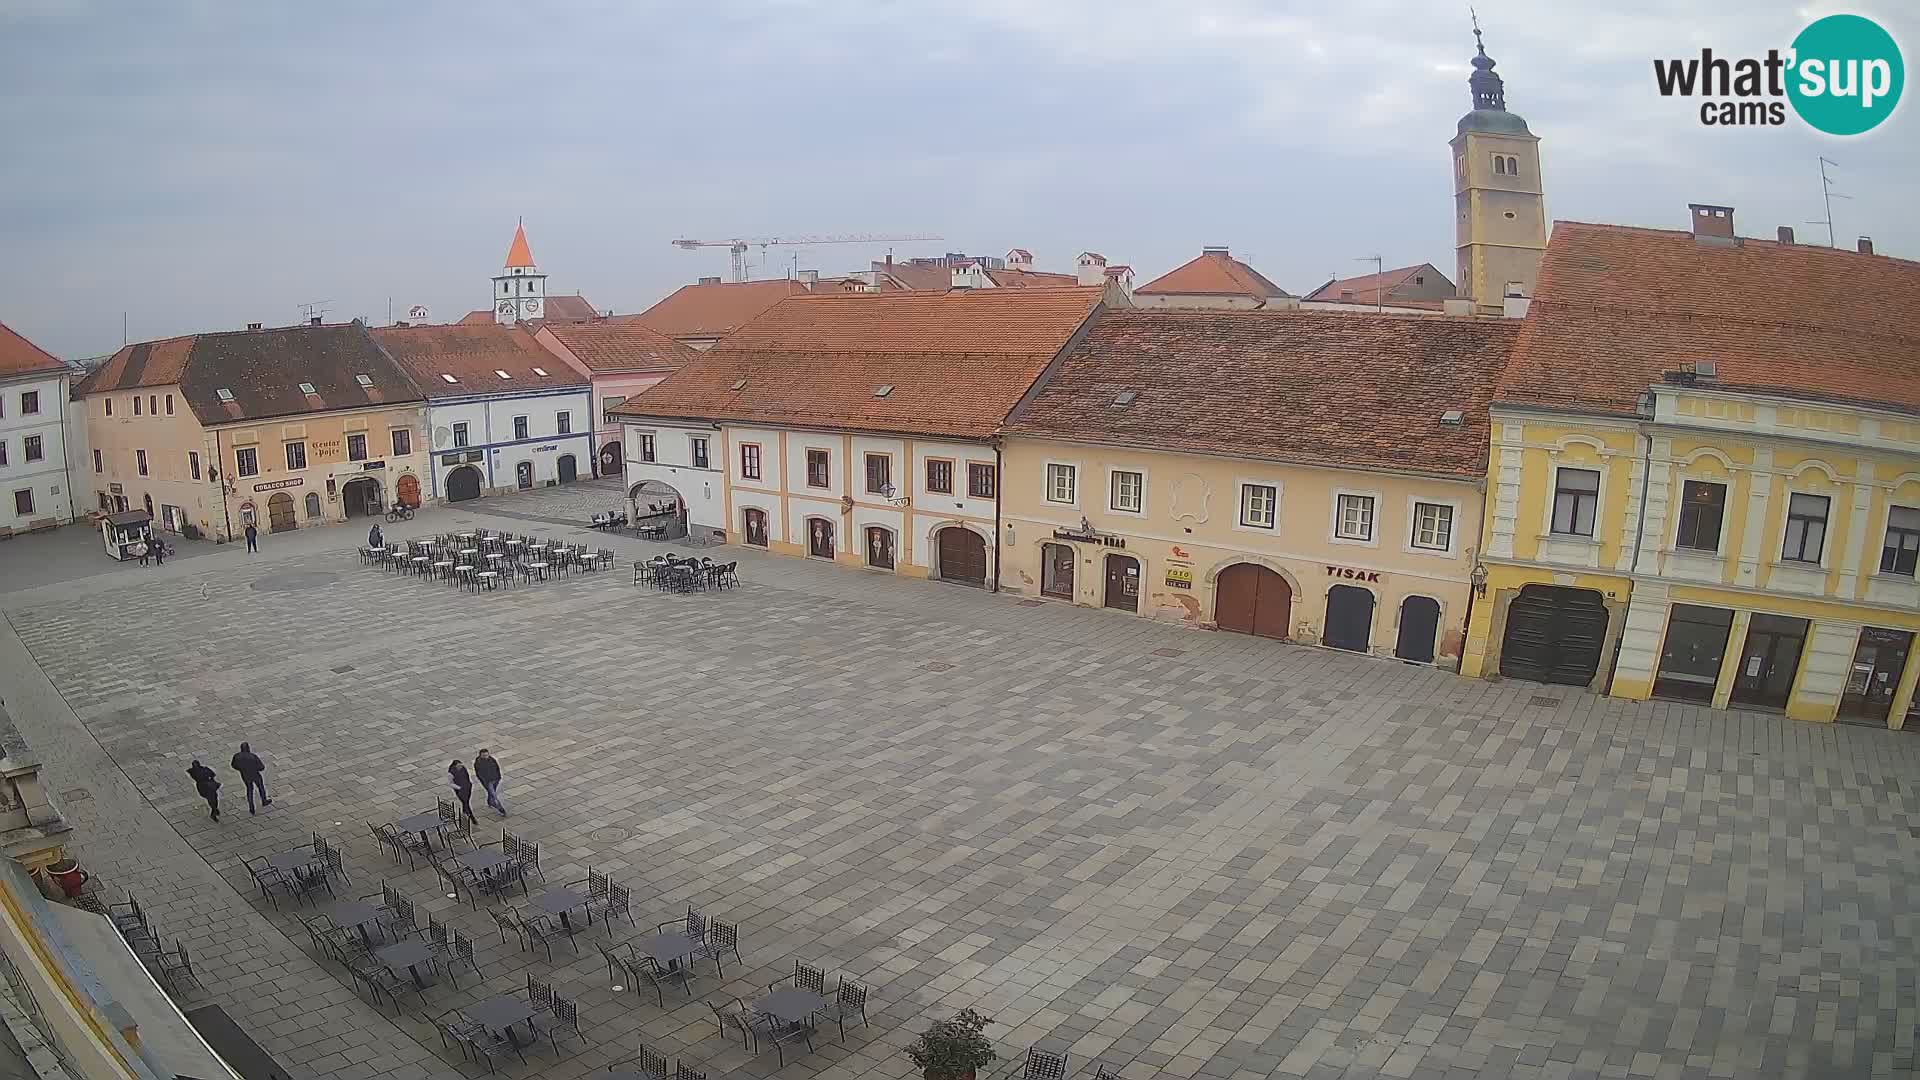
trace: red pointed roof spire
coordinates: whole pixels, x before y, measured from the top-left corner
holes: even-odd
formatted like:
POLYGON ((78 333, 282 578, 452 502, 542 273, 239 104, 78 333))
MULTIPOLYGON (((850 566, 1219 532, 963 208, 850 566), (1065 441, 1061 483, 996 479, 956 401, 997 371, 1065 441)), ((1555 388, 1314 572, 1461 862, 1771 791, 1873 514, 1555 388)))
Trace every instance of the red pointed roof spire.
POLYGON ((524 230, 523 218, 517 223, 515 233, 504 265, 508 268, 533 268, 535 265, 524 230))

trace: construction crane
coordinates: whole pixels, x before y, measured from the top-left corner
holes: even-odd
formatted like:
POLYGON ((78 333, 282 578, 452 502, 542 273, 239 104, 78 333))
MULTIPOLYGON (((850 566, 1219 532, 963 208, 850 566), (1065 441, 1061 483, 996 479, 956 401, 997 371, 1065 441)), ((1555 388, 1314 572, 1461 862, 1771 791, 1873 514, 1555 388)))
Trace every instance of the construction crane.
POLYGON ((709 247, 724 247, 729 250, 731 259, 731 281, 742 282, 747 280, 746 254, 750 247, 758 247, 763 250, 775 246, 797 247, 830 244, 864 243, 869 244, 914 241, 943 241, 942 236, 922 235, 861 234, 857 235, 823 236, 757 237, 710 240, 676 239, 672 241, 673 246, 687 250, 709 247))

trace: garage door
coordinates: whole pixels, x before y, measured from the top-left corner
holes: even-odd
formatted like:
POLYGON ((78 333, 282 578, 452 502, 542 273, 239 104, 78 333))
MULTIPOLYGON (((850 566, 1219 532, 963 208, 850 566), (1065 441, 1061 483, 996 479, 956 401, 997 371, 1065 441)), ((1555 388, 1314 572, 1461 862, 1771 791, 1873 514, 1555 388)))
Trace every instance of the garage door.
POLYGON ((951 527, 940 530, 938 534, 939 567, 941 579, 977 586, 985 586, 987 570, 987 559, 984 539, 966 528, 951 527))
POLYGON ((1499 669, 1503 676, 1547 683, 1581 686, 1591 685, 1598 673, 1609 617, 1600 592, 1545 585, 1525 586, 1509 606, 1499 669))
POLYGON ((1266 567, 1242 562, 1223 570, 1216 579, 1216 624, 1220 629, 1279 639, 1287 638, 1290 624, 1291 590, 1283 576, 1266 567))

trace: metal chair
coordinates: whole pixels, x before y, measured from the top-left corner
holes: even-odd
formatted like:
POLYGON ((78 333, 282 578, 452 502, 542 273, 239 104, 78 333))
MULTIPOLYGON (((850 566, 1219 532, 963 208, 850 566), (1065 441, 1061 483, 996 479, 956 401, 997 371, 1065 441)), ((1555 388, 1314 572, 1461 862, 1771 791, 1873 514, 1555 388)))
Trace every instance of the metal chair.
POLYGON ((535 1016, 529 1019, 536 1033, 545 1033, 552 1044, 558 1049, 558 1038, 563 1035, 584 1042, 584 1037, 579 1028, 577 1006, 573 1000, 553 994, 550 1001, 550 1017, 535 1016))
POLYGON ((784 1069, 784 1046, 797 1041, 805 1042, 810 1053, 814 1050, 811 1040, 812 1028, 806 1024, 790 1024, 777 1017, 762 1013, 760 1017, 768 1040, 775 1046, 780 1066, 784 1069))
POLYGON ((319 853, 322 863, 326 872, 333 877, 337 878, 344 884, 351 885, 351 879, 345 870, 343 858, 340 851, 329 846, 319 853))
POLYGON ((510 916, 521 932, 524 948, 529 951, 537 944, 546 950, 550 963, 552 959, 552 942, 557 939, 566 942, 577 955, 578 951, 570 936, 555 924, 548 921, 544 914, 536 913, 530 914, 522 910, 509 908, 510 916))
POLYGON ((508 1049, 525 1064, 526 1060, 517 1043, 503 1035, 492 1032, 476 1025, 463 1034, 462 1040, 467 1048, 486 1061, 490 1075, 495 1072, 494 1059, 503 1055, 508 1049))
POLYGON ((1038 1047, 1030 1047, 1024 1070, 1021 1074, 1021 1080, 1063 1080, 1067 1073, 1068 1057, 1067 1053, 1044 1050, 1038 1047))
POLYGON ((1103 1064, 1096 1063, 1096 1072, 1092 1080, 1122 1080, 1120 1072, 1103 1064))
POLYGON ((715 919, 710 922, 706 939, 698 951, 698 955, 713 959, 719 973, 724 974, 720 958, 724 954, 730 953, 743 963, 738 944, 738 925, 715 919))
POLYGON ((701 942, 705 940, 707 924, 706 918, 690 905, 684 918, 657 924, 656 933, 664 933, 670 930, 676 930, 695 942, 701 942))
POLYGON ((196 987, 204 989, 195 972, 185 945, 176 941, 173 953, 162 952, 159 957, 159 976, 175 993, 179 992, 182 986, 189 983, 196 987))
POLYGON ((243 865, 247 870, 264 897, 271 899, 270 890, 283 884, 283 877, 279 871, 267 864, 267 859, 262 855, 243 860, 243 865))
POLYGON ((314 900, 317 893, 324 888, 330 899, 335 897, 330 873, 325 866, 307 866, 295 870, 288 886, 294 898, 302 900, 314 900))
POLYGON ((540 864, 539 844, 522 840, 517 842, 515 850, 509 852, 514 861, 514 866, 522 875, 529 870, 537 874, 544 884, 547 880, 544 875, 544 871, 540 864))
POLYGON ((554 996, 551 984, 537 978, 530 973, 527 977, 526 991, 529 1002, 539 1009, 551 1011, 553 1006, 554 996))
POLYGON ((738 996, 729 995, 725 1000, 732 1002, 732 1007, 724 1009, 710 1000, 704 1002, 713 1014, 722 1036, 725 1037, 729 1026, 737 1030, 743 1035, 743 1047, 751 1052, 757 1049, 757 1035, 753 1028, 753 1015, 738 996))
POLYGON ((676 980, 680 981, 685 992, 691 996, 689 968, 668 968, 661 966, 652 956, 637 956, 630 969, 639 979, 651 984, 655 989, 660 1006, 664 1009, 664 997, 663 986, 668 982, 676 980))
POLYGON ((784 983, 791 983, 794 987, 825 996, 824 979, 824 971, 810 966, 797 960, 793 974, 768 985, 770 990, 777 989, 784 983))
POLYGON ((845 1037, 845 1022, 849 1016, 858 1015, 862 1026, 867 1026, 866 1004, 868 989, 862 984, 851 982, 842 976, 830 1003, 844 1043, 845 1037))
POLYGON ((638 1056, 630 1060, 609 1065, 608 1072, 626 1071, 635 1073, 650 1080, 671 1080, 668 1060, 666 1056, 641 1043, 638 1049, 638 1056))
POLYGON ((682 1061, 677 1063, 671 1080, 707 1080, 707 1072, 695 1070, 682 1061))
POLYGON ((448 958, 445 965, 450 980, 458 987, 457 978, 452 971, 455 964, 465 964, 478 978, 478 971, 474 953, 474 944, 471 938, 456 929, 451 933, 452 949, 452 956, 448 958))

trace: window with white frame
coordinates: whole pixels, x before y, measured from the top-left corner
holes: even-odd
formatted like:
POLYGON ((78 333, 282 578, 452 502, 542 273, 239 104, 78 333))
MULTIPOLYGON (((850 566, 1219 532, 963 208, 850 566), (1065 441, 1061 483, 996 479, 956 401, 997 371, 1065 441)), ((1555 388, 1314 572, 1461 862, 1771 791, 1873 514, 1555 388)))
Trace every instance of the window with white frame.
POLYGON ((1117 511, 1137 513, 1142 512, 1144 503, 1144 475, 1138 471, 1116 470, 1110 474, 1110 509, 1117 511))
POLYGON ((1240 525, 1271 530, 1277 526, 1277 489, 1274 485, 1254 484, 1242 484, 1240 502, 1240 525))
POLYGON ((236 467, 237 475, 241 477, 251 477, 259 474, 257 454, 257 449, 253 447, 236 448, 236 467))
POLYGON ((761 448, 759 444, 747 443, 741 445, 741 475, 743 479, 758 480, 762 478, 761 463, 761 448))
POLYGON ((1416 502, 1414 508, 1414 518, 1411 542, 1413 547, 1425 550, 1443 551, 1450 550, 1453 525, 1453 506, 1445 504, 1416 502))
POLYGON ((1912 577, 1920 567, 1920 508, 1897 506, 1890 507, 1880 566, 1880 573, 1912 577))
POLYGON ((1069 464, 1049 463, 1046 468, 1046 482, 1045 497, 1048 502, 1062 504, 1074 504, 1076 493, 1076 466, 1069 464))
POLYGON ((1368 495, 1340 494, 1337 498, 1336 537, 1345 540, 1368 541, 1373 539, 1374 517, 1374 498, 1368 495))
POLYGON ((702 469, 710 468, 709 448, 709 440, 705 437, 691 437, 689 441, 692 467, 702 469))
POLYGON ((1556 482, 1550 527, 1552 534, 1589 537, 1594 535, 1600 474, 1597 470, 1573 468, 1559 468, 1556 473, 1556 482))
POLYGON ((1822 556, 1831 500, 1825 496, 1800 493, 1791 493, 1789 502, 1786 531, 1781 558, 1785 561, 1819 564, 1822 556))
POLYGON ((452 426, 453 447, 458 448, 469 447, 469 424, 465 422, 454 422, 452 426))

